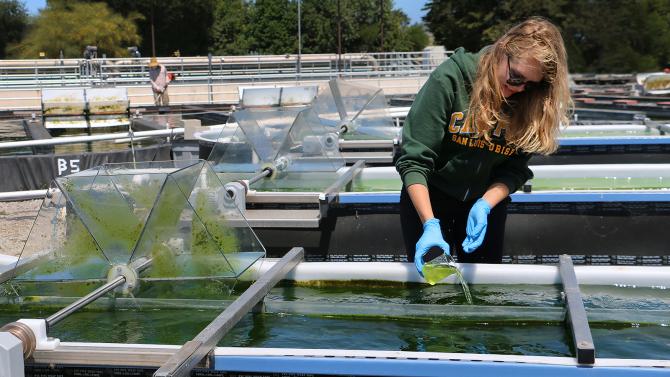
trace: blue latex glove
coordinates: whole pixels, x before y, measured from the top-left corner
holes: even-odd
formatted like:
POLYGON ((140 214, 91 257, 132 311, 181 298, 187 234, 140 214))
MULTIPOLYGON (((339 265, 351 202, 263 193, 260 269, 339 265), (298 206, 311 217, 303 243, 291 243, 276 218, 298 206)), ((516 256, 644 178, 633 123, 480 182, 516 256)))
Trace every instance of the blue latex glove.
POLYGON ((418 271, 422 276, 422 269, 424 264, 423 257, 429 250, 431 247, 436 246, 442 249, 446 255, 450 255, 450 249, 448 243, 444 240, 440 226, 439 219, 433 218, 426 221, 423 225, 423 233, 416 245, 415 250, 415 260, 414 258, 415 265, 418 271))
POLYGON ((477 249, 482 243, 486 233, 488 216, 491 210, 491 207, 486 200, 480 198, 472 207, 469 213, 466 228, 466 237, 462 244, 463 249, 466 253, 470 253, 477 249))

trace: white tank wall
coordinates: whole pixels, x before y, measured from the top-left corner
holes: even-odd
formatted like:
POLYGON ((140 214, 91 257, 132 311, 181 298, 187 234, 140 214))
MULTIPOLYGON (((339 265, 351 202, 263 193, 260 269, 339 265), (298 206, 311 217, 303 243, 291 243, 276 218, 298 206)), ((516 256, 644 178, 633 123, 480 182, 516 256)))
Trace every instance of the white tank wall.
MULTIPOLYGON (((400 282, 425 282, 418 273, 413 263, 387 262, 302 262, 286 278, 297 281, 332 280, 342 281, 349 280, 370 280, 400 282)), ((472 284, 561 284, 558 266, 544 265, 500 264, 469 264, 461 263, 460 267, 465 280, 472 284)), ((585 285, 618 285, 644 287, 670 287, 670 266, 575 266, 576 275, 579 283, 585 285)), ((273 266, 277 259, 265 259, 257 262, 251 267, 252 273, 243 275, 243 279, 255 279, 273 266)), ((441 282, 447 284, 457 283, 454 275, 441 282)))

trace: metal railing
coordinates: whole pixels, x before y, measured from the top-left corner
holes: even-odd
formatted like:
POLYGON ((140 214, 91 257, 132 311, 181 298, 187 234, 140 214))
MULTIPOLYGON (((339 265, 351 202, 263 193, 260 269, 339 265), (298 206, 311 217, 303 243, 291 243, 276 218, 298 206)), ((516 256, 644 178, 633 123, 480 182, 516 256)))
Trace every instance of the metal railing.
MULTIPOLYGON (((180 82, 193 83, 255 82, 266 81, 328 80, 336 77, 349 78, 366 78, 420 76, 427 75, 453 52, 440 49, 428 49, 419 52, 358 53, 354 54, 303 54, 298 60, 298 55, 292 54, 283 55, 176 57, 159 58, 159 62, 171 72, 176 74, 180 82)), ((130 86, 148 84, 147 64, 150 58, 124 58, 110 59, 68 59, 8 60, 0 61, 0 88, 29 88, 116 85, 130 86)))

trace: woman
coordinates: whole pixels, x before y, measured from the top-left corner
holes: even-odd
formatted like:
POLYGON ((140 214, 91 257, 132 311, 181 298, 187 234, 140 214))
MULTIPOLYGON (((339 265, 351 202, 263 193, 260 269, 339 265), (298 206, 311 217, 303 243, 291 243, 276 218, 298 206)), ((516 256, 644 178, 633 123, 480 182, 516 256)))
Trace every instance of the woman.
POLYGON ((556 150, 559 124, 568 124, 568 110, 571 106, 568 84, 567 56, 560 32, 553 24, 543 18, 532 18, 513 27, 492 45, 475 54, 467 53, 461 48, 435 70, 417 95, 403 127, 402 151, 395 164, 404 182, 401 197, 401 223, 409 261, 414 261, 418 270, 422 271, 423 257, 432 247, 441 247, 446 254, 456 253, 460 262, 501 263, 507 204, 511 194, 533 176, 527 164, 531 153, 549 154, 556 150))

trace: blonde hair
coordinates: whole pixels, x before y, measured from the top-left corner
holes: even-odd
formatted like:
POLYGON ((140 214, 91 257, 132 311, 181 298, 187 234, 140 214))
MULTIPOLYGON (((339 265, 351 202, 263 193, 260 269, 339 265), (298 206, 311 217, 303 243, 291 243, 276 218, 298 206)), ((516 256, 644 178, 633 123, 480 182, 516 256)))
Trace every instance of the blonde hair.
POLYGON ((505 138, 508 143, 528 153, 550 154, 558 148, 557 138, 560 124, 567 125, 569 121, 569 112, 572 108, 568 82, 567 56, 560 32, 552 23, 543 18, 533 17, 511 28, 486 51, 481 56, 475 81, 473 85, 465 128, 474 130, 487 141, 491 143, 491 132, 498 122, 506 125, 505 138), (543 85, 516 95, 513 101, 509 101, 503 96, 501 87, 497 77, 499 62, 509 57, 532 58, 539 62, 543 75, 543 85))

